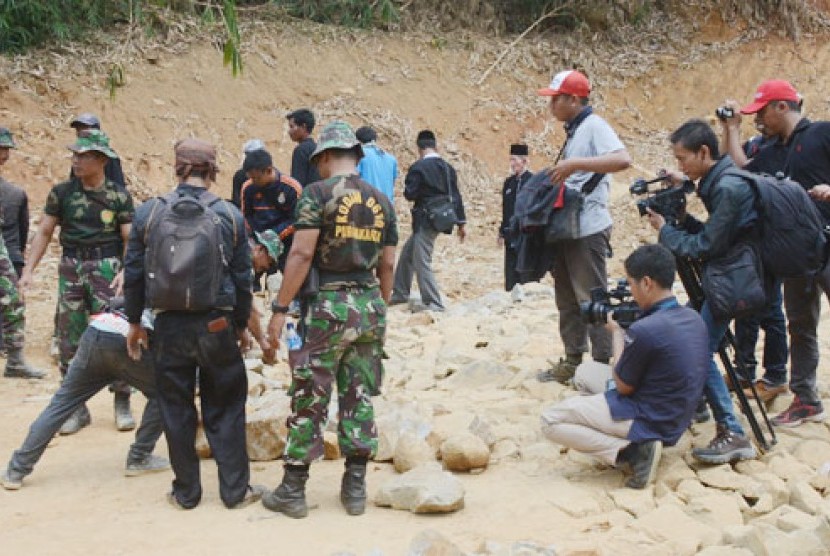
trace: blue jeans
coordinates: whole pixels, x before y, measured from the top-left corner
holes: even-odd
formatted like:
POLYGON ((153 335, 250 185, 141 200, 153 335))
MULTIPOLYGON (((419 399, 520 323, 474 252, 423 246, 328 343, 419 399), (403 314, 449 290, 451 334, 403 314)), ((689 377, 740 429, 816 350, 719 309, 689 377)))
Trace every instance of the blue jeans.
POLYGON ((758 340, 759 328, 763 328, 765 333, 763 355, 763 365, 765 370, 763 378, 764 382, 773 385, 781 385, 787 383, 787 370, 786 366, 789 353, 787 339, 786 319, 782 307, 783 300, 781 281, 774 284, 767 306, 760 315, 735 320, 736 353, 745 367, 741 378, 754 381, 756 377, 756 365, 755 348, 758 340))
POLYGON ((704 394, 707 401, 712 410, 717 423, 726 427, 733 432, 744 435, 744 431, 735 414, 730 394, 718 367, 715 361, 715 355, 718 351, 729 324, 729 320, 725 321, 715 320, 710 310, 708 302, 704 302, 700 314, 706 326, 709 336, 710 366, 704 387, 704 394))

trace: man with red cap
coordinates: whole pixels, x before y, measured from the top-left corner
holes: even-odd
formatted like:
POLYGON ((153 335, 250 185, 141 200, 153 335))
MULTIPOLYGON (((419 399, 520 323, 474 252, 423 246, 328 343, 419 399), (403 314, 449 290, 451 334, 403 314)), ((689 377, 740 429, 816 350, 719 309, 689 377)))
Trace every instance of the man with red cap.
POLYGON ((631 159, 625 147, 609 124, 593 112, 589 102, 591 84, 585 75, 574 69, 557 73, 548 88, 542 89, 537 94, 550 97, 550 110, 553 117, 564 124, 567 137, 555 165, 547 170, 553 183, 562 183, 585 194, 585 202, 579 220, 580 235, 578 239, 560 242, 554 267, 556 304, 560 314, 559 328, 566 354, 553 368, 542 372, 537 376, 541 382, 555 380, 563 383, 573 378, 576 367, 581 363, 584 352, 588 351, 588 338, 590 334, 592 356, 595 361, 608 363, 612 354, 611 336, 603 326, 587 326, 580 316, 579 303, 590 299, 590 289, 597 287, 605 288, 607 283, 606 258, 609 254, 612 220, 607 206, 609 195, 610 178, 608 174, 626 169, 631 165, 631 159))
MULTIPOLYGON (((774 136, 788 149, 782 172, 803 186, 814 200, 826 223, 830 224, 830 139, 830 122, 813 122, 801 116, 801 97, 789 82, 782 80, 768 80, 759 85, 752 103, 740 109, 741 114, 755 114, 755 126, 774 136)), ((806 421, 819 422, 824 420, 825 414, 817 389, 816 377, 819 355, 817 337, 817 328, 820 315, 821 290, 830 296, 830 265, 822 273, 814 277, 789 278, 784 280, 784 300, 790 336, 791 366, 790 389, 795 397, 788 409, 772 419, 774 425, 793 427, 806 421)), ((767 155, 768 147, 759 152, 753 160, 767 155)))

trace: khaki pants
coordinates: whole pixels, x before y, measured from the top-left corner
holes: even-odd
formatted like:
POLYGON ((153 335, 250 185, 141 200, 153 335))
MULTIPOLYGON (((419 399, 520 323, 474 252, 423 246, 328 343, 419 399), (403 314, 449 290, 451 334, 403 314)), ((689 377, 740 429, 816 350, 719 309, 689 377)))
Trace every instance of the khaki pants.
POLYGON ((544 409, 541 416, 542 429, 547 438, 556 443, 597 458, 610 465, 615 465, 618 452, 630 443, 627 437, 632 424, 631 420, 614 421, 603 392, 593 395, 572 397, 544 409))

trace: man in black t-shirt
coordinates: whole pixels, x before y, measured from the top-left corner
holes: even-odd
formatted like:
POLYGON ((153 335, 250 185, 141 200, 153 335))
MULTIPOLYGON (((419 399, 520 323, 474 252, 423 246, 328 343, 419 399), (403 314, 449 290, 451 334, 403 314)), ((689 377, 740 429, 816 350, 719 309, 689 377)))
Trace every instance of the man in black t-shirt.
MULTIPOLYGON (((830 224, 830 122, 812 122, 801 116, 801 98, 789 81, 769 80, 758 86, 753 102, 740 110, 742 114, 755 114, 756 127, 763 127, 766 133, 776 136, 788 151, 783 169, 785 175, 802 185, 815 202, 826 224, 830 224)), ((826 418, 817 388, 816 375, 819 357, 817 330, 820 315, 821 291, 830 296, 830 264, 816 277, 789 278, 784 280, 784 300, 790 336, 791 366, 790 389, 796 397, 787 410, 772 419, 775 426, 794 427, 806 421, 821 422, 826 418)), ((754 159, 763 155, 765 148, 754 159)))
POLYGON ((315 125, 315 117, 311 111, 304 108, 289 113, 286 117, 289 127, 289 136, 297 145, 292 153, 291 177, 300 183, 303 187, 320 180, 320 176, 316 167, 311 163, 310 159, 317 147, 311 135, 315 125))

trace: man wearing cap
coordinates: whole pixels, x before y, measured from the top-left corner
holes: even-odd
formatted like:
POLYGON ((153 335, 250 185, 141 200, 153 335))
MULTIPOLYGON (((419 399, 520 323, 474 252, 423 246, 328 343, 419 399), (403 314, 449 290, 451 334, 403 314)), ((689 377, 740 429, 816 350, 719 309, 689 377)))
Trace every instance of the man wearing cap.
POLYGON ((502 190, 502 219, 498 234, 498 245, 505 248, 504 263, 505 290, 510 292, 519 281, 519 275, 516 269, 517 265, 517 253, 511 240, 507 235, 510 227, 510 223, 515 211, 516 196, 519 190, 533 175, 528 169, 529 163, 529 150, 526 144, 511 144, 510 149, 510 157, 509 162, 511 174, 504 182, 502 190))
POLYGON ((272 307, 273 315, 268 325, 269 341, 275 347, 284 324, 289 302, 297 295, 313 263, 319 271, 319 292, 309 299, 309 308, 303 323, 303 346, 288 353, 292 372, 292 415, 287 419, 288 433, 284 455, 285 473, 281 483, 274 491, 263 496, 263 504, 268 508, 298 519, 307 515, 305 488, 311 462, 323 456, 323 434, 333 385, 337 386, 339 414, 338 437, 341 452, 346 458, 340 493, 341 502, 349 515, 364 513, 366 496, 365 479, 367 463, 377 450, 377 434, 371 397, 379 394, 383 375, 382 356, 386 325, 386 304, 391 294, 395 246, 398 240, 395 213, 387 197, 357 175, 357 164, 363 153, 361 146, 348 124, 336 120, 325 127, 312 158, 324 179, 306 187, 298 205, 295 240, 287 261, 284 280, 272 307))
MULTIPOLYGON (((84 132, 91 129, 100 130, 101 126, 99 118, 95 114, 89 113, 83 113, 73 119, 70 125, 76 131, 76 138, 84 132)), ((104 172, 107 179, 118 185, 125 186, 126 182, 124 177, 120 159, 116 155, 113 157, 109 157, 106 163, 104 172)), ((74 178, 74 166, 70 171, 70 179, 74 178)))
MULTIPOLYGON (((254 232, 249 242, 251 247, 252 264, 255 275, 260 275, 276 267, 284 249, 283 244, 278 235, 272 230, 266 230, 262 232, 254 232)), ((259 345, 263 353, 262 359, 267 364, 273 364, 276 360, 276 346, 272 346, 268 340, 267 335, 262 328, 261 322, 262 314, 256 309, 256 304, 252 303, 251 312, 248 323, 248 332, 259 345)), ((247 337, 244 346, 250 346, 250 341, 247 337)))
POLYGON ((317 146, 311 135, 316 124, 314 114, 309 110, 304 108, 293 111, 286 116, 289 127, 288 133, 291 140, 297 144, 292 154, 291 177, 305 187, 311 183, 320 180, 320 176, 316 167, 309 161, 317 146))
MULTIPOLYGON (((735 319, 736 357, 742 362, 741 386, 747 396, 753 396, 748 382, 754 383, 756 393, 762 401, 769 403, 788 391, 787 380, 787 363, 789 351, 787 337, 786 319, 783 308, 782 281, 768 285, 768 305, 761 314, 735 319), (757 360, 755 354, 760 329, 764 329, 763 363, 764 375, 756 381, 757 360)), ((720 120, 723 131, 723 143, 736 165, 747 171, 772 175, 785 171, 788 148, 776 134, 769 132, 761 121, 755 121, 755 127, 759 134, 741 145, 741 105, 735 100, 727 99, 724 106, 732 110, 733 116, 720 120)), ((796 93, 795 97, 801 102, 801 97, 796 93)))
MULTIPOLYGON (((179 183, 173 194, 178 198, 184 196, 205 199, 220 222, 222 247, 227 262, 223 265, 221 282, 211 309, 202 311, 164 310, 156 315, 153 352, 160 409, 172 467, 175 475, 168 502, 178 509, 191 509, 199 504, 202 494, 199 459, 194 447, 198 415, 194 403, 195 386, 198 372, 202 417, 209 444, 218 468, 220 497, 227 508, 241 508, 260 498, 263 489, 249 484, 250 472, 246 449, 245 404, 247 393, 247 377, 238 342, 244 338, 252 301, 251 286, 252 266, 250 249, 242 215, 232 203, 209 201, 215 197, 205 192, 215 183, 217 170, 215 146, 198 139, 185 139, 175 144, 175 170, 179 183)), ((145 267, 146 238, 152 237, 152 228, 160 223, 151 217, 165 199, 156 198, 146 201, 137 211, 126 254, 124 279, 125 311, 130 325, 127 340, 128 351, 133 359, 138 360, 148 343, 140 322, 145 303, 145 276, 154 269, 145 267)))
MULTIPOLYGON (((137 476, 169 469, 170 465, 167 459, 151 454, 163 430, 156 397, 156 386, 151 356, 148 352, 135 362, 128 355, 126 347, 127 321, 123 311, 123 298, 114 297, 106 311, 93 316, 88 327, 81 338, 77 354, 72 360, 65 378, 47 406, 33 422, 23 443, 13 454, 0 481, 6 490, 17 490, 23 487, 23 479, 32 472, 55 434, 76 409, 114 380, 122 380, 141 391, 148 399, 135 440, 128 452, 125 470, 125 476, 137 476)), ((141 324, 151 333, 153 325, 153 312, 146 310, 141 324)))
MULTIPOLYGON (((756 127, 762 127, 766 133, 776 136, 787 149, 782 172, 803 186, 816 204, 826 224, 830 224, 830 122, 813 122, 801 116, 801 97, 789 82, 782 80, 770 80, 762 83, 757 89, 753 102, 740 109, 743 115, 755 114, 756 127)), ((817 336, 822 290, 830 297, 830 265, 814 278, 803 277, 784 279, 784 301, 790 337, 790 389, 795 396, 789 408, 771 420, 775 426, 793 427, 805 422, 819 422, 825 420, 825 413, 817 389, 816 374, 819 358, 817 336)), ((770 146, 761 150, 745 168, 751 171, 753 162, 768 155, 770 146)), ((734 148, 730 142, 730 151, 734 148)))
POLYGON ((457 236, 462 243, 466 236, 466 219, 463 201, 458 187, 456 170, 438 154, 436 136, 431 130, 424 130, 418 133, 416 141, 420 158, 410 168, 405 178, 404 198, 414 203, 411 210, 412 218, 412 234, 402 248, 395 274, 391 304, 406 303, 409 299, 413 276, 417 278, 422 308, 435 311, 444 311, 444 306, 439 289, 431 266, 435 240, 440 233, 428 220, 427 207, 433 200, 450 197, 457 217, 457 236))
MULTIPOLYGON (((18 287, 18 276, 6 245, 4 233, 0 240, 0 309, 2 316, 3 343, 7 358, 4 376, 8 378, 24 378, 39 379, 44 377, 45 373, 29 365, 24 359, 23 352, 25 341, 25 308, 18 287)), ((9 159, 11 150, 16 148, 11 132, 6 127, 0 127, 0 172, 9 159)), ((0 174, 0 193, 4 196, 0 204, 0 224, 5 229, 5 218, 15 218, 19 215, 7 216, 6 209, 8 205, 5 196, 14 186, 10 184, 0 174)), ((26 211, 26 223, 28 227, 28 211, 26 211)), ((22 244, 25 249, 25 237, 22 244)))
MULTIPOLYGON (((277 233, 284 246, 283 253, 287 254, 290 248, 294 232, 295 209, 297 201, 302 192, 302 187, 299 182, 278 170, 274 165, 270 153, 263 149, 259 149, 247 154, 242 167, 248 177, 241 191, 241 210, 250 233, 271 230, 277 233)), ((284 256, 277 263, 281 271, 284 267, 285 261, 284 256)))
POLYGON ((358 165, 358 171, 362 179, 374 186, 387 196, 394 206, 394 183, 398 176, 398 161, 392 154, 387 152, 377 145, 377 134, 375 130, 367 125, 356 130, 355 135, 361 143, 364 154, 358 165))
POLYGON ((548 88, 539 91, 538 95, 550 97, 550 111, 554 118, 564 123, 567 138, 555 165, 547 170, 553 183, 563 183, 568 187, 585 193, 584 207, 579 218, 580 238, 559 243, 554 266, 554 274, 556 279, 555 298, 559 314, 559 332, 565 348, 566 357, 551 369, 541 372, 538 376, 540 381, 554 380, 565 383, 570 380, 588 348, 588 339, 590 335, 592 357, 597 362, 608 363, 612 354, 611 337, 603 325, 586 325, 580 315, 579 303, 590 300, 590 290, 597 287, 605 288, 607 283, 606 259, 610 253, 611 216, 607 206, 609 197, 610 179, 608 174, 626 169, 631 165, 631 159, 625 147, 609 124, 593 112, 588 100, 592 85, 585 75, 574 69, 557 73, 548 88))
MULTIPOLYGON (((41 221, 32 243, 29 263, 25 267, 20 280, 20 287, 25 293, 31 285, 34 273, 52 237, 55 227, 60 226, 60 241, 63 251, 58 270, 58 325, 61 375, 65 376, 70 362, 78 347, 81 336, 86 329, 90 315, 101 312, 120 286, 122 257, 134 211, 132 198, 124 187, 106 178, 104 170, 108 160, 117 157, 109 146, 109 138, 98 129, 90 129, 80 133, 75 143, 71 146, 74 178, 53 187, 48 196, 41 221)), ((116 425, 121 430, 131 430, 136 426, 129 409, 129 387, 115 392, 116 425)), ((62 434, 72 434, 90 423, 90 414, 83 404, 61 429, 62 434)))
MULTIPOLYGON (((235 173, 232 179, 232 201, 237 207, 241 207, 241 190, 243 185, 249 179, 244 169, 240 167, 235 173)), ((248 154, 257 150, 266 149, 263 141, 259 139, 252 139, 245 142, 243 146, 243 165, 244 163, 244 159, 248 154)))

